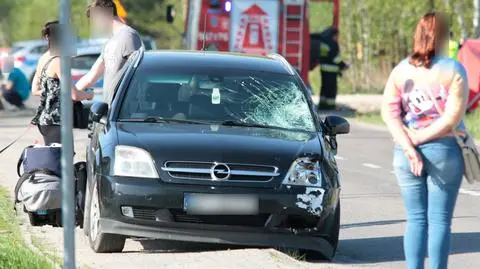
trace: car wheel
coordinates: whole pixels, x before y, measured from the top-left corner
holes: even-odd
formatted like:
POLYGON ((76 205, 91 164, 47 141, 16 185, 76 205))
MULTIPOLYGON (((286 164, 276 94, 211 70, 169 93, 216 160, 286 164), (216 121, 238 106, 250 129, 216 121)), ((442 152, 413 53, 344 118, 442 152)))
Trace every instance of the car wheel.
POLYGON ((90 184, 88 179, 87 177, 85 203, 83 222, 83 229, 85 236, 89 236, 89 227, 90 203, 91 198, 90 184))
POLYGON ((95 181, 91 194, 91 199, 89 209, 88 225, 89 243, 91 248, 97 253, 105 253, 120 252, 123 250, 125 243, 125 237, 121 235, 111 234, 107 234, 102 232, 102 228, 100 224, 100 205, 99 201, 97 184, 95 181))

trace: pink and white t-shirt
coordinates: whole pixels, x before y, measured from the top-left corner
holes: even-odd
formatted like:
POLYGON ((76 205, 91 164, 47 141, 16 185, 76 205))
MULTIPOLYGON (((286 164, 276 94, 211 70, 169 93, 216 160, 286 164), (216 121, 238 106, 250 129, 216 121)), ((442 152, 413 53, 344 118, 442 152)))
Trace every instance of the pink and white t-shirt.
POLYGON ((451 121, 458 130, 464 130, 465 128, 462 117, 465 109, 468 96, 468 86, 466 73, 464 67, 458 62, 449 58, 438 58, 433 61, 431 68, 417 67, 410 64, 408 59, 406 59, 396 66, 392 72, 385 87, 384 96, 384 109, 390 112, 392 117, 400 117, 406 126, 416 129, 419 129, 427 127, 440 117, 443 113, 446 120, 451 121), (457 112, 463 110, 461 114, 457 112))

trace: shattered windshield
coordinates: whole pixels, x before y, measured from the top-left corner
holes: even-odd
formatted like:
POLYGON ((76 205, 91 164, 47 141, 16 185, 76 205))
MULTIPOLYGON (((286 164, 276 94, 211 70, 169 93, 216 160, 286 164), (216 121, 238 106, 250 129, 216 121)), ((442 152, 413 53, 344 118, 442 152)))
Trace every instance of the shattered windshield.
POLYGON ((150 119, 155 118, 165 120, 169 119, 194 121, 212 124, 222 124, 232 126, 246 126, 266 128, 277 128, 312 132, 316 131, 313 117, 307 102, 306 96, 293 76, 267 73, 251 74, 251 72, 230 72, 225 71, 213 73, 173 74, 142 72, 137 73, 130 84, 120 110, 119 121, 150 119))

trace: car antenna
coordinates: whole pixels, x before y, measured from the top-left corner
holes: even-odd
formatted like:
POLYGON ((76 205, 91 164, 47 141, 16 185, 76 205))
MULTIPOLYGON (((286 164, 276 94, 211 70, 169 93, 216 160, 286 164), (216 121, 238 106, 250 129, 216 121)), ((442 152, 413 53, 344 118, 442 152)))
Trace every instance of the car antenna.
POLYGON ((202 51, 205 51, 206 49, 206 29, 207 17, 207 13, 205 13, 204 20, 203 38, 202 49, 202 51))

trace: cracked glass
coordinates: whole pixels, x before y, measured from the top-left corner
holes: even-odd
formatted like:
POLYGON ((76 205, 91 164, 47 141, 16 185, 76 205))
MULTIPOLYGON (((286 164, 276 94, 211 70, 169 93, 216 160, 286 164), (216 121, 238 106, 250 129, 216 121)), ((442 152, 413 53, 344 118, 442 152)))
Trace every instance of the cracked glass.
POLYGON ((236 126, 247 126, 269 128, 275 128, 299 131, 315 132, 314 118, 308 104, 305 92, 294 76, 272 73, 258 73, 224 70, 219 72, 197 73, 171 73, 139 72, 133 77, 123 101, 119 116, 119 120, 125 121, 150 117, 165 119, 173 119, 188 120, 212 124, 222 124, 236 126))

